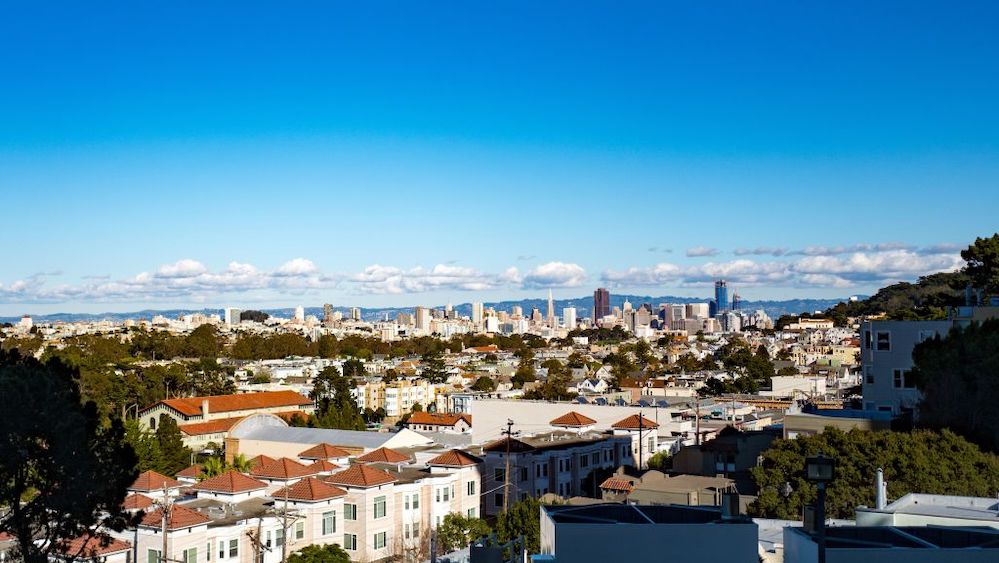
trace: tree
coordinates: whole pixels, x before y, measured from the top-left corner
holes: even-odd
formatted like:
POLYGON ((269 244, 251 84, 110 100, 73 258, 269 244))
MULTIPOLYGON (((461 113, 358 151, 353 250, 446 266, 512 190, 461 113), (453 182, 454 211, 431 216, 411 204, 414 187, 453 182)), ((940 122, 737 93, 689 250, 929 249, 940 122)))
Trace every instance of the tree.
POLYGON ((163 458, 156 435, 142 429, 137 420, 132 419, 125 422, 125 439, 132 448, 137 457, 137 468, 139 472, 144 472, 149 470, 162 471, 163 465, 163 458))
POLYGON ((220 337, 217 328, 210 324, 202 324, 196 328, 185 338, 186 352, 190 357, 203 358, 217 358, 222 348, 220 337))
POLYGON ((205 460, 202 466, 201 471, 197 478, 199 481, 217 476, 223 474, 227 469, 227 465, 222 458, 213 456, 205 460))
POLYGON ((338 544, 327 544, 325 545, 309 545, 290 555, 287 559, 288 563, 350 563, 350 556, 338 544))
POLYGON ((56 360, 45 363, 13 353, 0 352, 0 388, 3 394, 3 414, 0 418, 0 504, 6 512, 0 520, 0 532, 10 533, 16 539, 18 558, 29 563, 47 563, 55 544, 83 536, 93 536, 98 525, 120 531, 133 521, 121 506, 130 485, 138 475, 136 455, 125 440, 125 430, 119 418, 102 427, 96 406, 92 401, 82 405, 77 371, 56 360))
POLYGON ((519 389, 523 387, 525 383, 533 382, 536 381, 536 373, 533 362, 533 351, 528 354, 521 357, 518 367, 512 379, 512 381, 514 388, 519 389))
POLYGON ((999 290, 999 232, 988 238, 976 238, 975 242, 961 252, 961 257, 968 263, 964 271, 975 287, 983 289, 988 295, 995 295, 999 290))
POLYGON ((666 451, 661 451, 652 455, 647 462, 648 468, 663 471, 672 468, 672 462, 670 453, 666 451))
POLYGON ((490 534, 491 530, 487 522, 483 519, 466 517, 458 513, 448 513, 437 529, 438 553, 443 554, 466 548, 471 543, 490 534))
POLYGON ((176 421, 171 417, 165 414, 160 416, 155 434, 162 460, 159 472, 168 476, 172 476, 190 465, 193 452, 183 444, 182 436, 176 421))
POLYGON ((494 391, 496 387, 495 383, 493 379, 487 376, 481 376, 475 381, 471 387, 472 390, 485 392, 489 392, 494 391))
POLYGON ((252 465, 249 461, 244 454, 236 454, 233 458, 229 466, 239 472, 244 473, 248 473, 252 469, 252 465))
POLYGON ((240 312, 240 320, 243 321, 247 320, 260 323, 264 323, 269 317, 269 314, 256 310, 248 310, 240 312))
POLYGON ((333 428, 353 430, 364 430, 366 425, 359 408, 351 393, 350 381, 334 366, 325 367, 316 377, 310 396, 316 403, 316 413, 313 420, 316 426, 327 428, 333 428))
POLYGON ((532 497, 528 497, 513 504, 507 512, 501 512, 498 516, 496 522, 496 533, 499 540, 505 542, 521 536, 525 538, 527 553, 538 553, 540 549, 540 501, 532 497))
POLYGON ((423 367, 422 372, 422 377, 432 384, 445 383, 447 376, 446 365, 440 351, 435 351, 424 355, 421 359, 423 367))
POLYGON ((989 451, 999 452, 999 414, 992 400, 999 395, 999 334, 999 320, 993 319, 980 324, 974 323, 964 328, 953 328, 946 338, 929 339, 916 346, 913 352, 914 369, 906 376, 913 379, 922 393, 918 422, 920 426, 933 429, 949 428, 989 451))
POLYGON ((548 370, 548 374, 544 382, 524 395, 524 399, 555 401, 571 399, 576 395, 568 391, 568 387, 571 382, 571 376, 567 369, 557 360, 547 360, 543 365, 548 370))
POLYGON ((763 455, 762 463, 752 469, 752 476, 759 491, 758 499, 749 507, 753 516, 798 520, 803 505, 813 503, 817 496, 815 486, 806 480, 804 474, 805 457, 822 453, 837 459, 836 479, 827 488, 827 515, 836 518, 850 518, 858 505, 872 506, 874 502, 874 481, 877 468, 883 468, 888 485, 889 497, 896 498, 913 491, 924 493, 969 496, 994 496, 999 489, 999 458, 992 454, 984 453, 971 443, 950 431, 939 433, 923 430, 908 432, 850 430, 846 432, 830 427, 821 433, 789 440, 777 440, 763 455), (786 484, 790 484, 790 493, 785 495, 786 484))

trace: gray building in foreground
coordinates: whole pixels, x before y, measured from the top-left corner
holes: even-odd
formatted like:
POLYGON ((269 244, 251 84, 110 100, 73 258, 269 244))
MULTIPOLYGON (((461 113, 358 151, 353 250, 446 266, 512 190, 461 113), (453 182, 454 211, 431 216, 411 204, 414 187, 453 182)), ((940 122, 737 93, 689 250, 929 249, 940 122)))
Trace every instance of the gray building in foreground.
MULTIPOLYGON (((904 527, 884 526, 847 526, 826 528, 826 563, 835 563, 943 563, 947 562, 980 563, 999 561, 999 531, 991 528, 940 527, 928 526, 904 527)), ((819 563, 819 547, 814 537, 802 528, 788 526, 784 531, 784 563, 819 563)))
POLYGON ((723 519, 721 510, 711 507, 625 505, 621 504, 599 504, 584 506, 542 506, 540 528, 540 555, 533 558, 535 562, 603 563, 621 561, 758 563, 758 526, 749 519, 723 519))
POLYGON ((913 366, 912 353, 917 344, 937 336, 945 336, 953 325, 950 320, 934 321, 865 321, 861 327, 861 352, 863 408, 868 411, 890 412, 894 415, 914 412, 921 397, 910 375, 913 366))

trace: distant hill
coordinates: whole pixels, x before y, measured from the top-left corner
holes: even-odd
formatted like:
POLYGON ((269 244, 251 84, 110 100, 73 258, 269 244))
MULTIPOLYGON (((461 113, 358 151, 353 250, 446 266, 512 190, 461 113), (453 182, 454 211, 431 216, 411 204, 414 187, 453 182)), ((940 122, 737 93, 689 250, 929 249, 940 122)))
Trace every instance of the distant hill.
MULTIPOLYGON (((193 309, 142 310, 133 312, 79 313, 58 313, 46 315, 32 315, 35 323, 54 322, 81 322, 107 320, 119 322, 128 319, 150 319, 158 314, 172 319, 187 314, 198 313, 223 315, 223 310, 218 308, 193 309)), ((741 308, 749 311, 761 309, 776 320, 780 315, 828 310, 846 299, 794 299, 787 300, 743 301, 741 308)), ((616 294, 611 293, 610 307, 621 307, 626 299, 636 307, 648 302, 655 312, 660 303, 685 303, 706 302, 710 299, 672 296, 644 296, 616 294)), ((508 311, 514 306, 521 306, 528 315, 534 306, 544 313, 547 309, 547 299, 542 298, 483 303, 487 307, 508 311)), ((558 315, 564 307, 576 307, 578 318, 590 316, 593 308, 592 294, 583 297, 568 299, 557 299, 553 302, 558 315)), ((412 313, 415 306, 405 307, 361 308, 363 319, 373 321, 387 318, 392 319, 400 312, 412 313)), ((293 316, 294 308, 259 309, 272 316, 287 318, 293 316)), ((453 306, 460 315, 471 316, 471 303, 462 303, 453 306)), ((305 308, 306 314, 321 318, 323 311, 321 306, 305 308)), ((16 323, 20 318, 16 317, 0 317, 0 322, 16 323)), ((349 307, 335 305, 334 309, 349 315, 349 307)))

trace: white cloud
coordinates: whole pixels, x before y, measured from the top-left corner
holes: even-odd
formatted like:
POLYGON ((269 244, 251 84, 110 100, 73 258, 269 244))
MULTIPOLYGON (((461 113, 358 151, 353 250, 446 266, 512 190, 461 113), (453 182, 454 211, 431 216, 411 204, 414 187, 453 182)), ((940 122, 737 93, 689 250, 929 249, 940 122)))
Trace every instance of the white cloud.
POLYGON ((758 247, 754 248, 737 248, 733 253, 738 256, 753 255, 761 256, 759 255, 782 256, 788 252, 788 248, 776 247, 758 247))
POLYGON ((206 272, 207 268, 200 262, 190 259, 183 259, 171 264, 161 265, 156 275, 162 278, 187 278, 197 276, 206 272))
POLYGON ((278 269, 276 274, 283 276, 305 276, 317 273, 318 269, 312 261, 302 258, 296 258, 284 263, 278 269))
POLYGON ((538 266, 526 274, 522 280, 522 286, 526 289, 569 287, 578 287, 586 281, 586 272, 580 265, 572 263, 550 262, 538 266))
POLYGON ((718 254, 718 250, 716 248, 701 246, 695 246, 697 247, 688 248, 686 251, 686 257, 701 257, 714 256, 718 254))

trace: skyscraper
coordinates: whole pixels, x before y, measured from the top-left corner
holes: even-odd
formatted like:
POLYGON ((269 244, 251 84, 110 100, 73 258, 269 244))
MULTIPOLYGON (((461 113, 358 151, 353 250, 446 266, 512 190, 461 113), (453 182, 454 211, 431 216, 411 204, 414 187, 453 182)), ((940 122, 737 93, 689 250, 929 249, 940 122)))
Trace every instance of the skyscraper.
POLYGON ((564 325, 567 330, 574 330, 576 327, 576 309, 573 307, 567 307, 563 308, 562 315, 564 325))
POLYGON ((741 308, 741 299, 740 295, 734 291, 732 299, 732 311, 739 311, 741 308))
POLYGON ((231 308, 226 308, 224 312, 225 322, 226 325, 232 325, 239 324, 240 320, 241 310, 237 308, 233 308, 229 307, 231 308))
POLYGON ((726 280, 719 280, 715 282, 715 316, 720 315, 729 309, 728 289, 726 280))
POLYGON ((331 326, 333 323, 333 307, 330 303, 323 304, 323 324, 326 326, 331 326))
POLYGON ((549 289, 549 293, 547 307, 547 320, 550 326, 554 328, 556 323, 555 324, 555 319, 554 304, 553 297, 551 289, 549 289))
POLYGON ((299 323, 304 322, 305 317, 304 310, 304 306, 297 306, 294 311, 294 321, 299 322, 299 323))
POLYGON ((593 318, 594 322, 610 314, 610 296, 609 291, 605 288, 599 288, 594 292, 593 303, 594 301, 593 312, 593 318))
POLYGON ((472 302, 472 322, 477 328, 481 328, 484 316, 484 312, 483 303, 479 302, 472 302))

